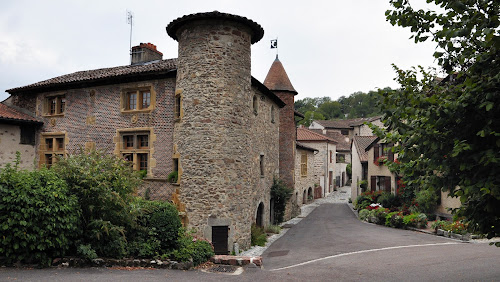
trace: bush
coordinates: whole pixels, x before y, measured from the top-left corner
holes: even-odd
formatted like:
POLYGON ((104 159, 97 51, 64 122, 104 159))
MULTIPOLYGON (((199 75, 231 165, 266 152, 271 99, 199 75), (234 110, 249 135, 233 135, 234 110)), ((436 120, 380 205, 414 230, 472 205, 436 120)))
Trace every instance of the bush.
POLYGON ((389 209, 383 208, 379 208, 371 211, 371 216, 373 216, 374 217, 376 222, 373 222, 380 225, 384 225, 386 220, 386 217, 389 211, 389 209))
POLYGON ((265 228, 265 232, 268 233, 279 234, 281 230, 281 227, 277 225, 270 225, 265 228))
POLYGON ((79 233, 78 224, 79 209, 76 197, 70 194, 66 183, 62 180, 52 171, 44 168, 33 171, 17 170, 20 154, 13 168, 10 164, 0 171, 0 256, 4 256, 7 264, 17 261, 35 263, 46 266, 51 264, 52 258, 62 256, 72 246, 72 242, 79 233))
POLYGON ((420 190, 416 195, 415 201, 417 205, 419 211, 423 213, 429 213, 434 212, 437 206, 438 197, 435 191, 429 190, 420 190))
POLYGON ((437 220, 431 226, 431 228, 437 230, 437 229, 448 230, 448 226, 451 224, 447 221, 437 220))
POLYGON ((252 224, 251 229, 251 244, 252 246, 256 245, 261 246, 265 246, 265 245, 267 241, 267 236, 262 227, 257 226, 254 224, 252 224))
POLYGON ((77 253, 79 257, 87 260, 90 261, 97 258, 97 254, 96 254, 95 250, 93 250, 90 244, 86 244, 88 245, 79 245, 77 249, 77 253))
POLYGON ((368 220, 370 216, 371 211, 370 211, 366 209, 363 209, 358 212, 359 219, 364 221, 368 221, 368 220))
POLYGON ((384 192, 378 197, 377 201, 384 207, 390 209, 397 207, 400 205, 399 197, 391 193, 384 192))
POLYGON ((421 213, 412 213, 412 214, 404 216, 403 221, 404 226, 407 227, 412 227, 423 228, 427 226, 428 220, 427 222, 427 217, 425 214, 421 213))
POLYGON ((363 193, 357 197, 356 200, 355 207, 357 210, 361 210, 366 208, 368 206, 373 203, 372 197, 370 195, 366 195, 363 193))
POLYGON ((392 213, 388 213, 386 217, 385 225, 389 227, 399 228, 403 227, 403 216, 401 212, 390 212, 392 213))
POLYGON ((136 189, 140 183, 140 174, 133 171, 128 162, 114 155, 106 154, 100 151, 90 151, 86 152, 81 149, 78 153, 59 160, 52 168, 67 183, 71 193, 77 196, 81 212, 81 229, 83 233, 83 244, 90 243, 98 255, 110 257, 123 257, 126 253, 126 244, 125 231, 131 229, 135 224, 136 213, 131 212, 131 207, 136 189))
POLYGON ((289 200, 293 192, 293 190, 286 186, 284 182, 281 179, 274 177, 272 186, 271 187, 271 197, 274 202, 274 222, 271 224, 278 224, 282 222, 284 215, 287 201, 289 200))
POLYGON ((193 237, 191 233, 186 232, 182 227, 179 232, 177 246, 178 244, 178 248, 173 251, 169 255, 171 259, 182 262, 192 261, 195 266, 207 261, 214 255, 214 251, 211 243, 203 239, 199 239, 195 237, 193 237))

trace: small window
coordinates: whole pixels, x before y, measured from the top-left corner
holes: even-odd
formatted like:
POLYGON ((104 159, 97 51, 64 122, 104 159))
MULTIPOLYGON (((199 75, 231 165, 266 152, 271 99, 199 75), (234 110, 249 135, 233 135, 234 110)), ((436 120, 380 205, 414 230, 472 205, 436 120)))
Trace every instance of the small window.
POLYGON ((307 175, 307 153, 302 153, 301 156, 301 175, 302 177, 306 177, 307 175))
POLYGON ((176 94, 174 104, 175 102, 174 109, 174 118, 178 120, 179 119, 181 118, 181 94, 176 94))
POLYGON ((346 136, 349 135, 349 130, 347 129, 341 129, 341 134, 346 136))
POLYGON ((150 148, 149 131, 140 131, 136 132, 131 132, 121 133, 121 138, 122 142, 120 145, 120 153, 124 160, 128 161, 134 170, 144 171, 142 170, 148 171, 149 164, 150 148))
POLYGON ((134 136, 132 135, 124 135, 123 138, 123 148, 126 149, 133 149, 134 147, 134 136))
POLYGON ((134 92, 129 92, 127 95, 127 110, 135 110, 137 107, 137 94, 134 92))
POLYGON ((52 151, 53 149, 53 138, 46 138, 45 140, 46 148, 48 151, 52 151))
POLYGON ((260 155, 260 173, 261 177, 264 177, 264 155, 260 155))
POLYGON ((35 135, 36 131, 34 127, 32 126, 21 126, 20 129, 20 144, 35 145, 35 135))
POLYGON ((45 99, 44 111, 44 115, 60 115, 64 114, 65 110, 65 103, 66 105, 65 95, 60 95, 58 96, 50 96, 45 99))
POLYGON ((141 107, 142 109, 149 108, 149 107, 151 103, 151 93, 148 91, 142 91, 141 94, 141 98, 142 102, 141 107))
POLYGON ((339 163, 344 163, 345 161, 345 154, 337 154, 336 157, 336 162, 339 163))
POLYGON ((48 135, 44 134, 41 139, 44 145, 45 146, 41 146, 40 155, 40 164, 45 164, 48 168, 52 165, 60 158, 65 157, 65 139, 64 135, 48 135))
POLYGON ((57 151, 64 150, 64 138, 55 138, 56 142, 56 147, 57 151))
POLYGON ((143 149, 144 148, 149 148, 149 140, 148 135, 138 135, 137 138, 138 138, 138 142, 139 148, 143 149))
POLYGON ((258 113, 258 98, 255 94, 253 97, 253 110, 255 115, 259 114, 258 113))
POLYGON ((122 111, 137 111, 150 110, 153 108, 153 104, 154 98, 150 89, 140 88, 142 89, 129 89, 124 91, 122 95, 122 111))
POLYGON ((138 158, 139 170, 147 170, 148 166, 148 154, 146 153, 141 153, 137 154, 138 158))
POLYGON ((271 122, 274 123, 275 123, 275 110, 274 106, 271 106, 271 122))

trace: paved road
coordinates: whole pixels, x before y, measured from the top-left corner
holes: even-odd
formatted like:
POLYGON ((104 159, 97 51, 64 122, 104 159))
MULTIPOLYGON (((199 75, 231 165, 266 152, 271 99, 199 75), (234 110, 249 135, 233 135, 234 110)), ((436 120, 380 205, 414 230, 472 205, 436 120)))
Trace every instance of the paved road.
POLYGON ((192 271, 157 270, 145 270, 127 271, 101 268, 24 270, 5 268, 0 270, 0 281, 183 281, 347 281, 359 281, 363 280, 380 281, 500 281, 500 249, 486 244, 463 243, 453 240, 412 231, 388 228, 358 221, 346 204, 325 204, 321 205, 274 243, 263 253, 264 269, 247 268, 241 275, 233 276, 192 271))

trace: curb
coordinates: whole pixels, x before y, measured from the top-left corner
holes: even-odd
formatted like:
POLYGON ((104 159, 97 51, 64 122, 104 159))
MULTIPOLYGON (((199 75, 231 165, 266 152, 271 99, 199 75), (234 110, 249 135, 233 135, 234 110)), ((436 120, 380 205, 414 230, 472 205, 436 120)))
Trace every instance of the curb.
POLYGON ((249 256, 243 256, 221 255, 216 255, 209 259, 209 260, 215 264, 238 266, 252 265, 260 267, 262 266, 262 257, 258 256, 253 257, 249 256))

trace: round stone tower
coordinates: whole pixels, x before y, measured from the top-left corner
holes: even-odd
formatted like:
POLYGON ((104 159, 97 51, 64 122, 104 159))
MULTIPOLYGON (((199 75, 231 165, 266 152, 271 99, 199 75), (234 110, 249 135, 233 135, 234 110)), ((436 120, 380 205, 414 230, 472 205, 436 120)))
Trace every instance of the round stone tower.
POLYGON ((167 34, 178 41, 178 51, 176 89, 176 122, 174 126, 174 162, 178 160, 179 176, 179 191, 177 196, 186 208, 186 215, 189 227, 195 228, 199 234, 212 241, 219 253, 232 250, 233 243, 248 247, 250 243, 250 226, 253 216, 253 209, 251 202, 253 182, 250 149, 248 142, 249 131, 247 126, 249 119, 253 113, 251 85, 251 45, 262 38, 264 31, 260 25, 244 17, 214 11, 184 16, 173 21, 167 27, 167 34))

